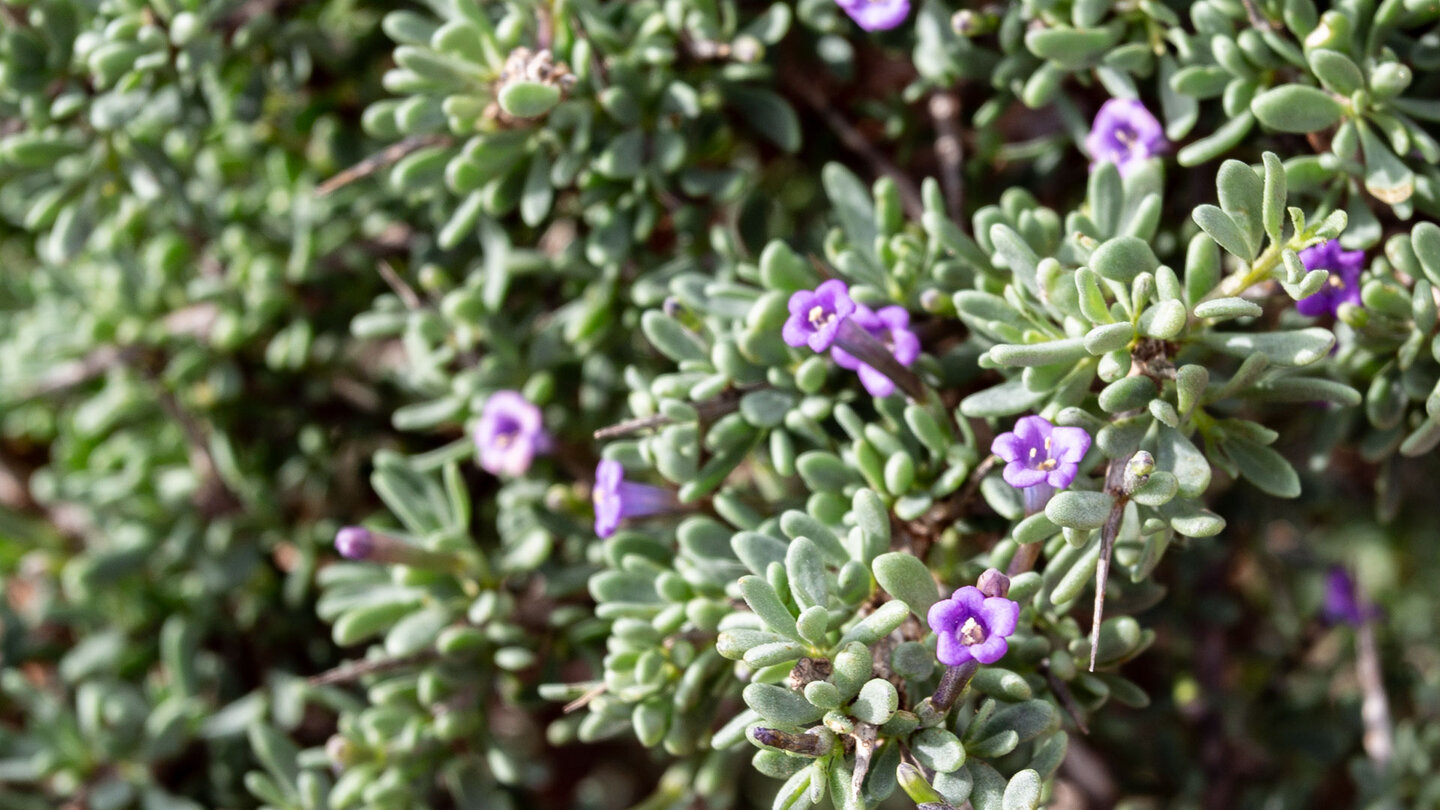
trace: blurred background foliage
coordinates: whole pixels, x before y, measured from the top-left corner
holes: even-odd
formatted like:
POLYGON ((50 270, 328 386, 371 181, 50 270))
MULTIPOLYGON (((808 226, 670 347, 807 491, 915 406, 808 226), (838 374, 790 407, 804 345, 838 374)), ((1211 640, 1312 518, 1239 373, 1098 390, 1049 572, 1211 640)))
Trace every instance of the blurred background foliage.
MULTIPOLYGON (((917 2, 899 29, 865 33, 832 0, 503 0, 393 4, 338 0, 30 0, 0 9, 0 808, 763 807, 803 762, 747 742, 747 678, 782 683, 787 673, 715 649, 721 630, 757 630, 736 581, 770 572, 739 551, 747 535, 845 542, 822 566, 833 658, 891 587, 875 559, 890 548, 922 558, 946 593, 1016 554, 1024 511, 985 461, 990 438, 1028 409, 1090 428, 1107 458, 1154 448, 1172 490, 1137 507, 1117 548, 1100 676, 1083 672, 1097 539, 1078 523, 1027 521, 1047 551, 1017 655, 978 680, 952 727, 974 765, 925 773, 952 802, 1011 808, 1004 781, 1037 771, 1053 807, 1440 807, 1440 669, 1435 450, 1440 427, 1440 353, 1433 296, 1440 270, 1439 206, 1440 13, 1431 2, 1297 0, 917 2), (779 342, 787 297, 828 274, 846 277, 863 303, 906 307, 927 350, 914 367, 934 399, 873 398, 827 363, 779 342), (524 476, 499 480, 476 467, 472 433, 489 394, 512 388, 540 406, 555 447, 524 476), (1320 230, 1368 256, 1363 302, 1315 325, 1292 312, 1306 275, 1280 258, 1320 230), (1145 99, 1173 146, 1136 175, 1091 170, 1081 148, 1095 111, 1109 96, 1145 99), (591 529, 590 481, 602 456, 700 506, 598 541, 591 529), (1174 381, 1138 397, 1112 389, 1145 339, 1173 341, 1173 360, 1208 370, 1200 430, 1174 381), (330 544, 340 526, 364 522, 454 562, 436 566, 341 561, 330 544), (1348 568, 1380 613, 1365 629, 1321 618, 1330 566, 1348 568), (1377 684, 1356 667, 1368 643, 1390 705, 1391 749, 1378 763, 1360 708, 1377 684), (1225 313, 1197 309, 1230 269, 1238 278, 1267 261, 1273 283, 1225 313), (1155 445, 1182 430, 1204 473, 1189 481, 1155 445), (1267 373, 1232 337, 1293 334, 1267 373), (1150 245, 1143 273, 1092 256, 1125 237, 1150 245), (1248 195, 1263 182, 1310 222, 1263 217, 1248 195), (992 708, 1039 724, 1007 748, 992 708), (1101 314, 1067 298, 1092 264, 1101 314), (1133 323, 1118 348, 1084 346, 1110 320, 1133 323), (869 497, 917 538, 864 522, 869 497), (1230 218, 1245 245, 1199 213, 1203 204, 1230 218), (1058 354, 1006 362, 1027 344, 1058 354)), ((935 691, 939 667, 902 671, 901 713, 935 691)), ((898 636, 919 647, 924 624, 913 618, 898 636)))

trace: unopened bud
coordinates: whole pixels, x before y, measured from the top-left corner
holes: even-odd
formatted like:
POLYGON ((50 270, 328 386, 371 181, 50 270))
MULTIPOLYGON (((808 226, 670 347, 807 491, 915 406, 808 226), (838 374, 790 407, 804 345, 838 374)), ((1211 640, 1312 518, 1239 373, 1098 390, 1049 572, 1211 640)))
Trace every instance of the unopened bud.
POLYGON ((921 771, 910 763, 901 763, 897 769, 897 777, 901 787, 909 798, 919 806, 944 804, 944 799, 925 778, 921 771))
POLYGON ((326 741, 325 749, 326 755, 333 770, 337 773, 341 772, 355 762, 356 748, 349 740, 337 734, 332 736, 326 741))
POLYGON ((1126 464, 1123 484, 1125 493, 1130 494, 1147 482, 1150 475, 1155 469, 1155 460, 1151 453, 1141 450, 1133 454, 1126 464))
POLYGON ((336 533, 335 548, 341 556, 349 560, 405 565, 415 568, 442 569, 454 569, 462 563, 456 555, 417 547, 390 536, 358 526, 346 526, 336 533))
POLYGON ((361 560, 369 558, 373 552, 375 545, 373 533, 363 527, 353 526, 348 526, 341 529, 337 534, 334 541, 336 549, 342 557, 352 560, 361 560))
POLYGON ((977 588, 987 597, 1007 597, 1010 586, 1010 578, 996 568, 990 568, 983 572, 977 581, 977 588))

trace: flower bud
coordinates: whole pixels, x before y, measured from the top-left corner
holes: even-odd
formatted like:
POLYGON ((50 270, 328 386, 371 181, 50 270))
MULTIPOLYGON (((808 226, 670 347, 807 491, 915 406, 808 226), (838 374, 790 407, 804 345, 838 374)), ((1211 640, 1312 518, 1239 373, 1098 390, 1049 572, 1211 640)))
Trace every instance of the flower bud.
POLYGON ((977 581, 977 588, 987 597, 1007 597, 1010 586, 1010 579, 1005 574, 994 568, 990 568, 983 572, 977 581))

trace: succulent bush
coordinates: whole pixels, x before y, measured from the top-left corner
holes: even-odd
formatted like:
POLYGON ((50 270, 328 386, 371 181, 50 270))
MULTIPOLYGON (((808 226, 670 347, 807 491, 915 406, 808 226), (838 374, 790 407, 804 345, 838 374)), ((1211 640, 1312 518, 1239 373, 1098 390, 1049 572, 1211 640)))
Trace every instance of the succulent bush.
POLYGON ((0 5, 0 339, 0 808, 368 807, 879 808, 1432 806, 1440 801, 1440 701, 1433 498, 1440 430, 1440 78, 1440 9, 1418 0, 1203 0, 1199 2, 784 0, 429 0, 423 4, 35 0, 0 5))

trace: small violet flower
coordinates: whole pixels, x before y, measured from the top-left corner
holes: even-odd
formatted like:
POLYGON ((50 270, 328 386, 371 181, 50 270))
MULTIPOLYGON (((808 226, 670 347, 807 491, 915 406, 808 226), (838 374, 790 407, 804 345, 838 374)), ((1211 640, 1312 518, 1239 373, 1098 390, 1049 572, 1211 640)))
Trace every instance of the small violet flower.
POLYGON ((482 468, 495 475, 520 476, 528 470, 535 455, 548 449, 549 439, 543 427, 540 409, 515 391, 503 390, 492 393, 486 401, 474 436, 482 468))
POLYGON ((1330 272, 1324 286, 1316 293, 1297 301, 1296 306, 1300 314, 1310 317, 1318 317, 1324 315, 1336 315, 1341 305, 1347 303, 1359 305, 1361 300, 1359 278, 1363 269, 1365 256, 1363 251, 1344 251, 1336 239, 1300 251, 1299 257, 1307 270, 1325 269, 1330 272))
POLYGON ((990 451, 1008 462, 1003 472, 1003 479, 1012 486, 1023 489, 1043 485, 1056 489, 1067 487, 1073 482, 1078 470, 1078 465, 1091 445, 1091 436, 1081 427, 1056 427, 1042 416, 1024 416, 1017 421, 1013 432, 1003 433, 994 439, 990 451))
POLYGON ((1375 612, 1374 608, 1363 604, 1353 579, 1344 569, 1337 566, 1330 569, 1326 577, 1324 599, 1322 606, 1322 614, 1327 622, 1334 624, 1346 624, 1358 626, 1374 616, 1375 612))
MULTIPOLYGON (((909 329, 909 312, 900 306, 885 307, 876 312, 856 303, 856 309, 851 318, 852 322, 880 341, 902 366, 909 367, 920 354, 920 339, 909 329)), ((850 370, 856 370, 866 390, 874 397, 886 397, 894 392, 896 385, 889 377, 864 362, 837 345, 831 348, 831 354, 837 365, 850 370)))
POLYGON ((1086 147, 1092 159, 1092 171, 1100 162, 1114 163, 1123 176, 1144 161, 1160 153, 1168 144, 1161 125, 1138 99, 1109 99, 1099 110, 1086 140, 1086 147))
POLYGON ((337 551, 343 558, 351 560, 364 560, 371 556, 375 547, 375 538, 371 531, 362 527, 354 526, 345 526, 337 532, 334 543, 337 551))
POLYGON ((788 307, 790 315, 782 329, 782 336, 786 343, 793 347, 808 346, 817 353, 826 351, 833 344, 842 323, 856 311, 856 305, 848 294, 848 287, 843 281, 831 279, 822 283, 813 291, 803 290, 795 292, 789 300, 788 307))
POLYGON ((1009 649, 1006 639, 1016 628, 1020 606, 1017 602, 1003 597, 987 597, 975 586, 965 586, 956 591, 949 599, 934 603, 928 614, 929 627, 938 635, 937 656, 944 665, 957 666, 973 659, 983 664, 991 664, 1001 659, 1009 649))
POLYGON ((592 492, 595 516, 595 531, 600 538, 607 538, 613 535, 622 519, 634 517, 641 517, 667 511, 673 507, 675 502, 673 494, 668 490, 653 486, 624 481, 624 469, 617 460, 601 460, 597 466, 595 483, 592 492))
POLYGON ((888 30, 896 27, 902 23, 910 11, 910 0, 837 0, 837 4, 862 28, 868 31, 888 30))

